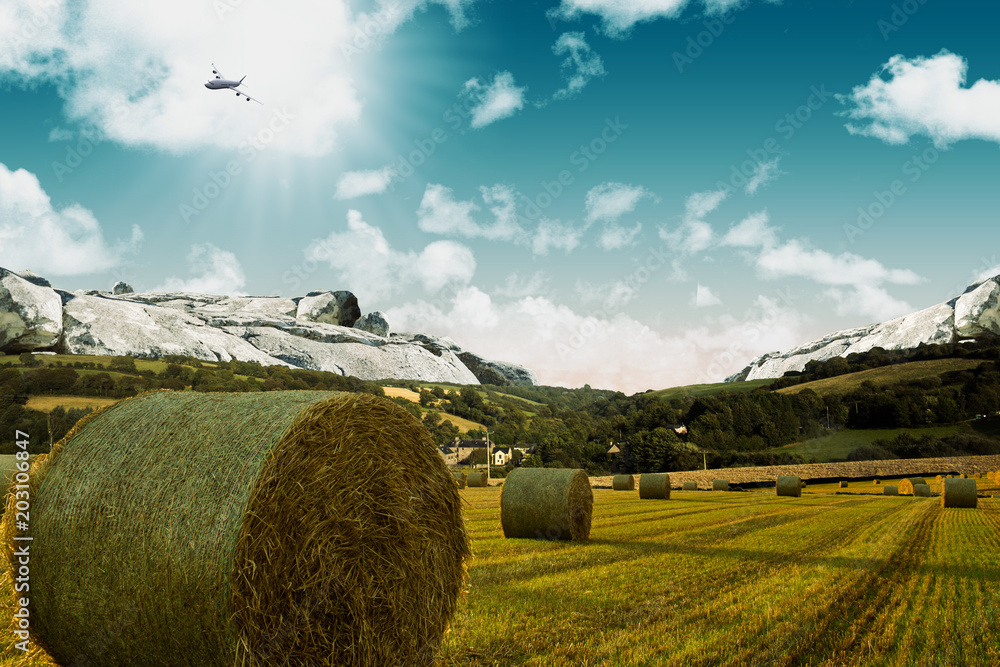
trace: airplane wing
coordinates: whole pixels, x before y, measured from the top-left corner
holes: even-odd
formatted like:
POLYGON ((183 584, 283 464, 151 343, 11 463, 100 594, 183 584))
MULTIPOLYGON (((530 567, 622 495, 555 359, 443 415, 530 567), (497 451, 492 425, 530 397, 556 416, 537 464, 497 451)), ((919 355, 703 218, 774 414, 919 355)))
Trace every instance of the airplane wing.
POLYGON ((244 91, 238 89, 234 89, 238 96, 241 95, 245 97, 249 100, 252 100, 262 105, 264 103, 252 97, 244 91))
POLYGON ((218 79, 219 78, 226 79, 225 75, 220 72, 212 62, 213 75, 214 73, 218 79))

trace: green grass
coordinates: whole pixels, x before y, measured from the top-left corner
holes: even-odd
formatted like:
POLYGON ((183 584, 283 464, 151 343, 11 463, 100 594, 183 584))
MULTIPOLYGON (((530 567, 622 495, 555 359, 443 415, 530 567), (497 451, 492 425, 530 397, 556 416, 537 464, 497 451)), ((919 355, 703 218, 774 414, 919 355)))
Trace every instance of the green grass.
POLYGON ((819 462, 844 461, 849 453, 856 448, 883 439, 892 439, 903 433, 908 433, 916 438, 923 436, 941 437, 954 435, 967 429, 963 424, 919 428, 873 429, 842 429, 831 434, 799 443, 769 450, 774 453, 794 453, 799 454, 809 461, 814 459, 819 462))
POLYGON ((796 393, 808 388, 821 395, 832 394, 844 394, 858 388, 864 381, 869 381, 878 386, 891 385, 921 379, 927 377, 934 377, 946 372, 968 370, 977 367, 983 360, 961 359, 935 359, 897 364, 809 382, 777 390, 780 393, 796 393))
POLYGON ((695 397, 711 395, 726 391, 736 393, 750 391, 758 387, 767 386, 772 383, 774 379, 761 379, 751 381, 688 385, 669 388, 649 392, 649 395, 661 397, 668 401, 675 398, 695 397))
POLYGON ((942 664, 993 665, 1000 661, 1000 598, 996 586, 1000 555, 994 543, 1000 523, 999 501, 982 499, 978 510, 942 510, 937 499, 806 493, 802 498, 776 498, 772 492, 744 493, 705 492, 667 501, 639 501, 636 493, 595 490, 594 520, 590 543, 557 543, 503 539, 497 511, 498 488, 462 490, 470 505, 465 514, 476 556, 469 569, 469 589, 443 647, 441 665, 524 665, 557 667, 575 665, 919 665, 936 655, 942 664))

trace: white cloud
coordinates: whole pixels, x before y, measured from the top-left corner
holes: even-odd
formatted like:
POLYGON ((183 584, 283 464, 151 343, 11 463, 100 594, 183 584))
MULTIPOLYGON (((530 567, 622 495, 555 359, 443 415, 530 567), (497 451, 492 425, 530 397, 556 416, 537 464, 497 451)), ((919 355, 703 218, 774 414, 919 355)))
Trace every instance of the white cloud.
POLYGON ((392 248, 380 229, 365 222, 360 212, 351 209, 347 216, 348 221, 347 230, 343 232, 334 231, 324 239, 315 240, 305 248, 306 260, 327 262, 337 273, 337 279, 353 292, 368 301, 375 301, 399 292, 412 285, 418 284, 432 294, 448 284, 464 285, 470 281, 475 271, 476 263, 472 251, 465 246, 451 241, 437 241, 426 246, 420 253, 399 251, 392 248))
POLYGON ((759 189, 768 185, 777 179, 781 172, 779 168, 780 157, 776 157, 771 160, 757 163, 753 172, 744 187, 744 191, 750 195, 755 195, 759 189))
POLYGON ((12 171, 0 162, 0 265, 13 270, 30 269, 41 275, 66 276, 104 271, 120 265, 125 254, 136 251, 144 236, 137 225, 132 225, 131 238, 120 240, 111 245, 106 242, 100 225, 92 212, 76 204, 56 210, 34 174, 23 169, 12 171))
POLYGON ((504 71, 496 74, 492 82, 488 84, 482 84, 477 77, 466 81, 460 96, 470 103, 471 127, 480 128, 513 115, 524 107, 524 97, 527 87, 516 87, 512 73, 504 71))
POLYGON ((610 37, 622 38, 628 35, 633 26, 638 23, 647 22, 662 18, 676 18, 688 4, 688 0, 630 0, 626 2, 619 0, 561 0, 561 5, 548 11, 549 19, 576 20, 582 13, 595 14, 602 19, 602 31, 610 37))
POLYGON ((554 54, 558 56, 567 56, 561 65, 567 85, 553 94, 553 99, 567 99, 579 93, 593 78, 604 76, 606 71, 599 55, 593 52, 585 39, 585 32, 569 32, 561 34, 552 48, 554 54))
POLYGON ((537 373, 542 384, 575 387, 590 384, 595 387, 616 389, 629 393, 672 386, 721 380, 743 368, 752 358, 765 352, 792 347, 815 332, 805 330, 802 317, 795 309, 761 295, 742 317, 720 316, 701 326, 684 326, 668 332, 657 331, 623 313, 586 315, 546 298, 530 296, 501 302, 472 285, 460 290, 446 309, 423 301, 387 309, 387 316, 400 331, 419 331, 453 338, 458 344, 483 356, 525 365, 537 373))
POLYGON ((221 294, 235 296, 245 294, 242 290, 246 283, 246 278, 239 261, 232 252, 222 250, 210 243, 193 245, 187 259, 193 277, 186 279, 170 276, 162 284, 150 290, 156 292, 189 292, 207 294, 221 294))
POLYGON ((585 220, 587 224, 599 221, 614 222, 624 214, 632 212, 643 198, 650 198, 657 200, 655 195, 641 186, 635 186, 617 182, 606 182, 590 189, 587 193, 585 199, 585 220))
POLYGON ((494 218, 492 224, 484 225, 477 222, 472 215, 481 209, 473 201, 459 201, 454 198, 452 189, 439 184, 428 184, 417 212, 418 225, 421 230, 428 233, 461 235, 470 238, 481 237, 490 240, 517 241, 524 242, 526 238, 525 231, 518 225, 516 212, 515 191, 511 186, 498 184, 491 187, 481 186, 480 191, 485 205, 489 206, 494 218))
POLYGON ((721 245, 728 246, 752 248, 754 247, 769 248, 777 246, 777 228, 769 226, 769 217, 766 211, 759 211, 751 214, 731 228, 721 240, 721 245))
POLYGON ((908 59, 900 55, 893 56, 866 85, 855 87, 850 95, 838 97, 839 101, 853 105, 845 114, 861 123, 845 125, 850 133, 875 137, 891 144, 904 144, 914 135, 927 135, 941 148, 963 139, 981 139, 1000 143, 1000 80, 979 79, 971 86, 965 87, 968 64, 962 56, 943 50, 934 56, 908 59), (882 79, 881 72, 888 72, 889 80, 882 79))
MULTIPOLYGON (((356 23, 347 0, 290 0, 280 3, 236 3, 195 0, 149 3, 97 0, 81 3, 66 0, 5 0, 0 16, 0 78, 18 82, 51 84, 64 98, 68 122, 96 126, 105 138, 127 146, 150 148, 176 153, 212 147, 235 151, 250 138, 264 139, 274 132, 268 148, 306 155, 323 155, 334 148, 339 132, 358 123, 362 107, 354 82, 359 72, 348 50, 363 51, 379 39, 366 36, 364 22, 356 23), (247 89, 266 105, 238 103, 234 95, 204 88, 213 60, 230 79, 247 75, 247 89)), ((467 23, 464 10, 472 0, 395 0, 379 3, 381 9, 366 16, 386 15, 376 32, 385 37, 429 4, 444 5, 452 14, 453 24, 460 27, 467 23)))
POLYGON ((676 229, 672 231, 666 228, 660 228, 659 233, 660 238, 668 242, 675 251, 685 254, 696 254, 708 248, 714 240, 714 233, 710 225, 702 219, 715 210, 728 195, 728 190, 723 190, 699 192, 689 196, 685 204, 685 214, 682 224, 676 229))
POLYGON ((613 223, 606 224, 598 239, 598 245, 603 249, 608 251, 620 249, 632 246, 636 244, 642 228, 642 224, 637 222, 634 227, 630 228, 613 223))
POLYGON ((387 189, 394 175, 394 170, 389 166, 376 170, 370 170, 347 172, 341 175, 336 187, 334 198, 340 200, 350 199, 366 195, 382 193, 387 189))
POLYGON ((709 287, 697 284, 695 293, 692 296, 691 304, 699 308, 719 305, 722 303, 719 298, 709 287))
POLYGON ((882 321, 890 319, 912 312, 913 308, 908 303, 894 298, 883 288, 871 285, 857 285, 849 289, 831 288, 823 292, 824 297, 834 302, 836 313, 841 316, 857 314, 869 317, 874 321, 882 321))
POLYGON ((825 285, 877 286, 886 283, 910 285, 921 283, 922 279, 910 269, 888 269, 878 261, 847 252, 835 255, 822 250, 806 248, 802 241, 790 240, 781 245, 764 249, 756 261, 756 266, 762 277, 769 279, 789 277, 803 277, 825 285))
POLYGON ((569 224, 564 224, 557 220, 551 220, 547 218, 541 218, 531 240, 532 253, 536 255, 547 255, 550 249, 562 249, 567 254, 579 246, 584 230, 569 224))

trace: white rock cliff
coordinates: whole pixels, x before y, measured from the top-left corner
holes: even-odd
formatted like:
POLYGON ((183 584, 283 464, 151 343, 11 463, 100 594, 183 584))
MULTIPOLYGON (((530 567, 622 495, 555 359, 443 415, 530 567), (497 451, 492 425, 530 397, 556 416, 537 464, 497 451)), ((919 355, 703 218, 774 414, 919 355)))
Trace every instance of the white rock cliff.
POLYGON ((356 298, 348 291, 317 291, 302 297, 230 297, 189 293, 134 293, 119 289, 117 293, 91 290, 65 291, 52 288, 41 278, 0 268, 0 352, 7 354, 38 351, 54 351, 67 354, 128 355, 150 359, 176 353, 208 361, 237 360, 333 372, 369 380, 389 378, 468 384, 494 382, 500 374, 507 384, 537 384, 537 376, 528 369, 513 364, 484 360, 476 355, 475 373, 458 356, 469 355, 450 339, 417 334, 390 333, 384 317, 375 312, 362 321, 356 298), (487 380, 477 378, 486 367, 492 369, 487 380))
POLYGON ((833 333, 785 352, 772 352, 759 356, 740 372, 728 378, 727 382, 781 377, 786 371, 802 371, 807 362, 814 360, 823 361, 834 357, 869 351, 876 347, 891 350, 915 348, 923 343, 934 344, 950 343, 985 335, 1000 335, 1000 275, 970 285, 961 295, 946 302, 878 324, 833 333))

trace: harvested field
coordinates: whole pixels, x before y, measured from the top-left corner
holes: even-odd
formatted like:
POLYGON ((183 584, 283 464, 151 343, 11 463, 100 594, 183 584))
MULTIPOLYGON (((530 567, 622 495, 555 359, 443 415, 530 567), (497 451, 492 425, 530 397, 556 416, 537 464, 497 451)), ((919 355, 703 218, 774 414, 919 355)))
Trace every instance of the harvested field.
POLYGON ((95 409, 113 404, 121 399, 113 398, 86 396, 30 396, 25 407, 31 409, 49 413, 56 407, 61 406, 68 410, 72 408, 88 408, 95 409))

